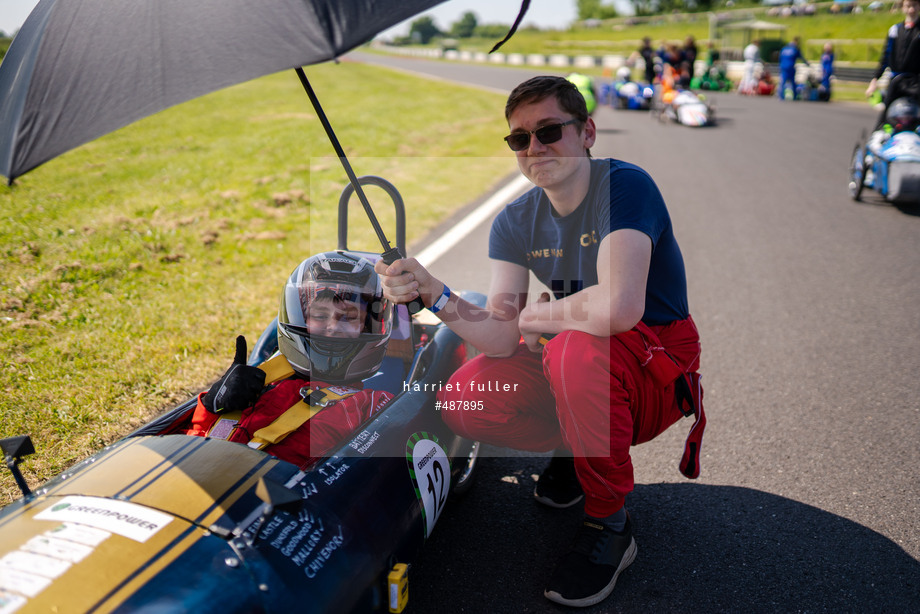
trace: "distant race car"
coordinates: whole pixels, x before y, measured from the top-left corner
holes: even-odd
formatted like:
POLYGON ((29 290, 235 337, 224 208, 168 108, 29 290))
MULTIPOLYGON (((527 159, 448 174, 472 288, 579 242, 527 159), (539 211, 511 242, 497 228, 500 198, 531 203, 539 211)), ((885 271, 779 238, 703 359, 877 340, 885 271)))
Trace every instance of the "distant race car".
POLYGON ((731 91, 733 88, 733 83, 727 76, 724 68, 721 64, 709 66, 702 75, 694 78, 691 82, 690 89, 700 89, 710 91, 731 91))
MULTIPOLYGON (((480 445, 456 436, 442 422, 435 394, 470 354, 470 349, 438 320, 410 315, 401 305, 392 347, 379 372, 365 382, 365 387, 390 390, 397 396, 317 464, 303 469, 247 445, 211 438, 178 434, 197 404, 194 397, 31 492, 16 464, 34 449, 27 436, 2 440, 4 455, 24 496, 0 511, 0 614, 35 612, 322 612, 401 612, 408 599, 408 570, 451 498, 471 487, 480 445)), ((249 364, 263 364, 269 372, 278 364, 276 322, 269 325, 250 355, 249 364)), ((343 207, 340 201, 339 249, 345 249, 343 207)), ((483 295, 463 293, 468 300, 484 304, 483 295)), ((397 224, 404 218, 401 200, 397 201, 397 224)))
POLYGON ((672 90, 662 94, 654 101, 651 111, 660 121, 672 121, 686 126, 697 127, 712 126, 716 123, 714 110, 704 97, 687 90, 672 90))
POLYGON ((648 110, 654 97, 655 90, 653 86, 648 84, 643 84, 633 81, 621 81, 612 84, 612 93, 610 99, 610 105, 617 109, 640 110, 648 110))
POLYGON ((601 83, 599 87, 599 96, 602 104, 607 104, 617 109, 648 110, 655 93, 654 87, 650 84, 642 84, 632 79, 632 72, 627 66, 622 66, 617 70, 616 77, 613 81, 601 83))

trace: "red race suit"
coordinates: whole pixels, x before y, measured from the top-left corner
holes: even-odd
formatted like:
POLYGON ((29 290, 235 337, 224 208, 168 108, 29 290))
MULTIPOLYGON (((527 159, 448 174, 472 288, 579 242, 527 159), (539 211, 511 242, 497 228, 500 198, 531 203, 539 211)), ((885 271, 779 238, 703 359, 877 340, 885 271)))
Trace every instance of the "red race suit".
POLYGON ((279 441, 262 448, 266 452, 302 468, 307 467, 336 447, 342 444, 360 425, 386 405, 393 397, 392 393, 344 386, 333 386, 296 378, 290 378, 279 382, 265 390, 253 406, 244 409, 237 423, 233 418, 212 413, 201 402, 205 393, 200 394, 189 428, 184 432, 189 435, 206 436, 247 444, 252 440, 255 433, 273 423, 289 410, 303 400, 302 390, 322 388, 349 395, 322 408, 314 407, 318 412, 296 429, 279 441))

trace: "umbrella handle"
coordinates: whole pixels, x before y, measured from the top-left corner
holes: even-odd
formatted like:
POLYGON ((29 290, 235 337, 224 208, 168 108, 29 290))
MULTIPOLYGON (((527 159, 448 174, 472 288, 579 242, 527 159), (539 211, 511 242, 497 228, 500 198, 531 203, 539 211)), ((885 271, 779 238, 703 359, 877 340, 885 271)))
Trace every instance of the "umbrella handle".
MULTIPOLYGON (((400 252, 398 248, 394 247, 381 254, 384 263, 391 264, 397 260, 405 257, 400 252)), ((426 308, 420 297, 416 297, 406 304, 408 310, 411 316, 426 308)))

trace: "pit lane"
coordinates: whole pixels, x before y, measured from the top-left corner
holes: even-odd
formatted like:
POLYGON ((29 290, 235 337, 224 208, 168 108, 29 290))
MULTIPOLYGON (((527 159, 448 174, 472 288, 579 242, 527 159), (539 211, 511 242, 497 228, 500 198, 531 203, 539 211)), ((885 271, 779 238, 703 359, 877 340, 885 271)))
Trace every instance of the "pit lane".
MULTIPOLYGON (((794 102, 714 94, 719 126, 702 129, 660 124, 645 113, 600 108, 595 117, 600 131, 594 157, 613 156, 641 165, 655 178, 668 204, 687 267, 691 310, 703 336, 702 374, 709 425, 702 448, 702 476, 696 481, 683 480, 676 468, 690 421, 681 422, 656 440, 633 449, 637 485, 627 504, 634 518, 639 553, 635 563, 620 578, 612 597, 587 612, 633 612, 920 611, 920 332, 920 207, 894 207, 869 196, 858 204, 847 195, 847 172, 854 143, 874 121, 875 111, 865 104, 794 102)), ((410 577, 409 612, 561 612, 542 596, 543 584, 577 526, 581 510, 548 510, 532 501, 533 481, 546 459, 485 447, 477 482, 465 498, 448 506, 410 577)), ((361 60, 505 91, 536 72, 530 69, 460 65, 361 55, 361 60)), ((487 291, 487 220, 433 265, 432 271, 455 288, 487 291)))

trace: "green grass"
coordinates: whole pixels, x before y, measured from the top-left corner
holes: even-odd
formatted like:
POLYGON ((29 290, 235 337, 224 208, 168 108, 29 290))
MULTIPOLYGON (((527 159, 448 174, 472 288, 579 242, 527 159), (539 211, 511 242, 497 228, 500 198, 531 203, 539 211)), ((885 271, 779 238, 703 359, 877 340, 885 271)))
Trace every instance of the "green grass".
MULTIPOLYGON (((275 315, 281 286, 299 261, 315 252, 336 248, 336 207, 347 178, 294 72, 273 75, 201 98, 153 116, 55 159, 0 190, 0 437, 31 434, 38 453, 22 464, 33 486, 207 386, 230 364, 235 336, 242 332, 252 343, 275 315)), ((505 132, 502 95, 445 85, 345 61, 306 69, 357 175, 378 174, 394 183, 406 201, 409 243, 514 170, 516 165, 499 137, 505 132)), ((379 243, 353 197, 348 247, 380 252, 379 243)), ((395 241, 391 201, 379 190, 370 188, 367 193, 391 241, 395 241)), ((3 471, 0 505, 16 494, 11 476, 3 471)))
MULTIPOLYGON (((32 485, 46 479, 208 385, 227 367, 238 332, 253 341, 275 314, 279 287, 302 258, 336 246, 336 208, 346 177, 295 75, 288 73, 268 77, 195 100, 90 143, 27 174, 12 189, 0 186, 0 387, 0 437, 31 433, 39 451, 22 465, 32 485)), ((501 140, 503 96, 440 84, 349 62, 312 67, 307 72, 358 175, 377 174, 395 183, 407 203, 410 243, 515 168, 501 140)), ((520 31, 502 48, 505 53, 630 54, 644 36, 677 42, 692 33, 703 47, 710 36, 708 18, 702 15, 656 17, 631 26, 619 19, 596 29, 578 28, 563 32, 520 31)), ((834 40, 838 61, 874 64, 886 31, 900 16, 887 13, 769 19, 789 26, 785 37, 801 36, 806 55, 814 60, 823 41, 834 40)), ((354 201, 349 218, 349 248, 379 251, 373 232, 354 201)), ((391 240, 395 239, 390 201, 375 188, 367 192, 391 240)), ((834 100, 863 100, 864 84, 837 84, 834 100)), ((4 471, 0 480, 0 505, 17 495, 11 477, 4 471)), ((495 40, 462 40, 462 48, 487 51, 495 40)))

